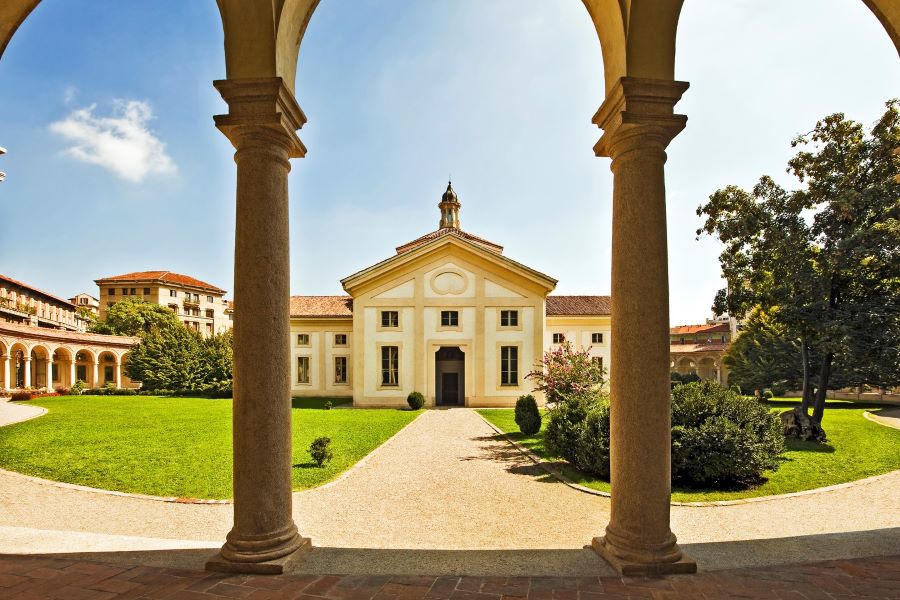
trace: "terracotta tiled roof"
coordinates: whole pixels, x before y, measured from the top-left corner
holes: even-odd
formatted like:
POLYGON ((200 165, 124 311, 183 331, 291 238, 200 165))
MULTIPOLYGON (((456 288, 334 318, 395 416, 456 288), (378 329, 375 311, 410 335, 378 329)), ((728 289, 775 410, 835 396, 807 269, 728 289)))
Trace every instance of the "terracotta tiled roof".
POLYGON ((171 284, 202 289, 219 294, 224 294, 225 290, 210 284, 189 276, 168 271, 142 271, 107 277, 95 280, 98 285, 105 284, 125 282, 152 282, 164 284, 171 284))
POLYGON ((398 247, 396 249, 397 254, 405 253, 433 240, 448 235, 453 235, 472 242, 489 250, 498 254, 502 254, 504 247, 474 235, 458 229, 448 227, 436 230, 398 247))
POLYGON ((688 353, 711 352, 718 352, 726 350, 729 347, 727 343, 716 342, 714 343, 680 344, 674 344, 670 345, 670 353, 688 353))
POLYGON ((550 295, 546 297, 546 316, 588 316, 609 315, 611 312, 611 300, 610 296, 584 296, 586 295, 572 296, 550 295))
POLYGON ((349 295, 342 296, 290 296, 290 317, 335 318, 352 318, 352 299, 349 295))
POLYGON ((672 327, 670 331, 670 335, 678 335, 704 333, 726 333, 730 332, 730 326, 726 323, 707 323, 709 324, 697 325, 684 325, 672 327))
POLYGON ((37 294, 69 306, 66 307, 75 310, 75 305, 68 301, 46 292, 28 284, 11 278, 4 275, 0 274, 0 281, 3 281, 31 291, 37 294))

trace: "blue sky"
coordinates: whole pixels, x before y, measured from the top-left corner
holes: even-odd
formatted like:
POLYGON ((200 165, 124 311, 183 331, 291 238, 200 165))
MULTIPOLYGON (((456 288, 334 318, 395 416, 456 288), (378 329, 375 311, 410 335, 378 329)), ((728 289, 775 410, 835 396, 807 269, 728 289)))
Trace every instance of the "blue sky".
MULTIPOLYGON (((324 0, 313 17, 300 52, 296 95, 310 122, 299 132, 310 153, 294 163, 291 178, 292 291, 296 294, 342 293, 338 279, 391 255, 394 247, 437 227, 439 200, 449 174, 460 197, 462 228, 506 246, 506 255, 559 279, 557 293, 609 293, 611 178, 608 160, 593 157, 591 149, 601 132, 589 121, 604 97, 600 47, 585 10, 577 0, 324 0)), ((212 116, 225 110, 210 81, 224 76, 221 27, 213 0, 70 0, 42 3, 17 33, 0 62, 0 144, 10 152, 0 160, 8 179, 0 185, 0 272, 64 296, 95 290, 94 278, 137 270, 170 269, 232 289, 234 169, 230 144, 212 125, 212 116)), ((689 117, 688 128, 669 146, 667 169, 672 324, 704 321, 720 281, 715 241, 695 238, 697 206, 715 189, 731 183, 750 187, 763 172, 793 186, 784 170, 793 135, 810 130, 819 116, 838 111, 869 124, 881 113, 885 99, 900 95, 900 62, 889 38, 863 3, 840 0, 687 0, 680 22, 676 76, 692 84, 677 108, 689 117)))

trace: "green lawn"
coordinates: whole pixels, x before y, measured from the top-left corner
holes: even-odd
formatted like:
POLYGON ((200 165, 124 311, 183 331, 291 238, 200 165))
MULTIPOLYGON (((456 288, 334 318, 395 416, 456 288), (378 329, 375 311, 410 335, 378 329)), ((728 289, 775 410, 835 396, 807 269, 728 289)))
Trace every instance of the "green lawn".
MULTIPOLYGON (((795 492, 852 481, 900 469, 900 431, 871 422, 863 417, 864 408, 848 402, 830 400, 822 423, 829 438, 826 445, 789 440, 784 462, 776 472, 766 472, 767 482, 755 488, 735 491, 724 491, 683 488, 673 488, 672 501, 697 501, 730 500, 795 492)), ((547 452, 543 443, 543 430, 534 436, 523 436, 515 425, 513 409, 478 410, 484 417, 521 444, 556 466, 566 476, 585 487, 610 492, 610 483, 581 473, 547 452)), ((780 412, 798 404, 795 399, 778 399, 769 403, 774 411, 780 412)))
MULTIPOLYGON (((230 498, 232 494, 231 401, 187 398, 69 396, 40 398, 30 403, 48 408, 48 414, 33 420, 0 428, 0 468, 49 479, 105 489, 165 496, 216 499, 230 498)), ((326 399, 293 399, 293 487, 298 490, 317 486, 332 480, 388 439, 420 413, 406 410, 346 409, 322 410, 326 399), (322 468, 315 467, 307 451, 312 439, 321 435, 331 437, 334 459, 322 468)))

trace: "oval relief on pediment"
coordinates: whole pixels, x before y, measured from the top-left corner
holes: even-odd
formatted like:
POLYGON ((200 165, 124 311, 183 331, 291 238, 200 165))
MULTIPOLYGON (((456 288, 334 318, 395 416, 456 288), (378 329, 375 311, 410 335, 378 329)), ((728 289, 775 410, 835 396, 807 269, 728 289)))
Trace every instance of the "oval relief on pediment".
POLYGON ((466 289, 466 278, 458 272, 452 271, 443 271, 433 276, 431 282, 431 287, 435 293, 442 295, 451 294, 455 295, 462 294, 466 289))

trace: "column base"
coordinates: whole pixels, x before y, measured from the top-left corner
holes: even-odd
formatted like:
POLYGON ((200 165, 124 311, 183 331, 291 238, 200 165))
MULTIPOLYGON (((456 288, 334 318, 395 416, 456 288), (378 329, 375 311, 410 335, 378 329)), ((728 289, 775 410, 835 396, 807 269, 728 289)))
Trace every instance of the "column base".
POLYGON ((301 560, 311 549, 311 538, 300 537, 298 548, 283 556, 270 560, 259 562, 234 561, 223 557, 221 552, 208 560, 205 566, 206 570, 229 573, 256 574, 283 574, 288 564, 301 560))
POLYGON ((672 574, 692 574, 697 572, 697 563, 681 551, 678 561, 671 562, 639 563, 625 560, 615 554, 607 544, 605 537, 595 537, 592 541, 592 549, 605 560, 622 576, 654 576, 672 574))

